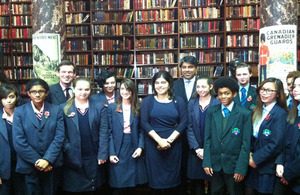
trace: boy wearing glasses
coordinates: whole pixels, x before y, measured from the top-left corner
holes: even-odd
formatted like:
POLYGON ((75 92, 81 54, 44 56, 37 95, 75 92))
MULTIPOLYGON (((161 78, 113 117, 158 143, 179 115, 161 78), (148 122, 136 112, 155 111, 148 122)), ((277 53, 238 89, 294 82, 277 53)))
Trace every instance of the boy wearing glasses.
POLYGON ((256 88, 252 87, 250 84, 250 79, 252 75, 252 71, 251 66, 245 63, 241 62, 236 66, 235 71, 236 74, 235 75, 238 82, 239 88, 239 90, 237 94, 234 99, 235 103, 236 103, 250 110, 253 110, 256 104, 257 98, 256 88))
POLYGON ((228 77, 224 77, 216 80, 214 87, 219 99, 220 99, 222 105, 216 105, 209 108, 207 112, 206 119, 204 147, 204 153, 203 166, 206 173, 212 177, 211 184, 211 193, 224 195, 226 187, 230 194, 242 194, 242 182, 247 172, 249 159, 251 135, 252 131, 251 118, 251 113, 249 110, 242 107, 233 101, 234 97, 237 95, 239 88, 238 83, 233 79, 228 77))

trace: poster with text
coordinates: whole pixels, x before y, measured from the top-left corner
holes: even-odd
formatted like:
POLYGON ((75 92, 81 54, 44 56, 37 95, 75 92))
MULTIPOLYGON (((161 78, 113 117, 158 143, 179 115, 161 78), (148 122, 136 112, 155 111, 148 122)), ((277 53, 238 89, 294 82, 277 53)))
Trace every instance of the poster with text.
POLYGON ((32 37, 32 41, 33 63, 33 70, 35 78, 39 78, 43 79, 50 85, 57 83, 59 79, 56 74, 56 70, 58 65, 60 61, 60 35, 58 34, 46 33, 40 33, 38 34, 34 34, 32 37))
POLYGON ((277 26, 272 26, 261 28, 259 32, 259 75, 260 83, 266 78, 271 77, 275 77, 280 79, 285 82, 287 74, 291 71, 297 70, 297 25, 275 25, 277 26))

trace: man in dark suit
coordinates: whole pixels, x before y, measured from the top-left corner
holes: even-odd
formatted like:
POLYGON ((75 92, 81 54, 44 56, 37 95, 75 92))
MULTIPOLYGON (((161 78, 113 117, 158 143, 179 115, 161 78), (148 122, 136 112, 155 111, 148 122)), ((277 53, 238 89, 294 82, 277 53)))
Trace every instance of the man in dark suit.
POLYGON ((236 66, 235 71, 235 75, 237 79, 239 87, 239 90, 237 94, 234 99, 235 103, 236 103, 250 110, 253 110, 255 106, 257 101, 257 97, 256 88, 252 87, 250 84, 250 79, 252 75, 252 71, 251 66, 245 63, 241 62, 236 66))
POLYGON ((213 106, 208 109, 206 117, 205 126, 204 152, 203 165, 206 174, 211 176, 211 194, 215 194, 222 195, 226 193, 226 188, 230 194, 243 194, 243 186, 242 182, 247 172, 249 159, 252 128, 251 121, 251 112, 237 104, 232 99, 237 95, 239 87, 237 83, 233 78, 224 77, 216 80, 214 87, 222 104, 213 106))
POLYGON ((185 56, 185 57, 181 59, 180 65, 182 78, 174 82, 174 87, 176 97, 177 96, 181 96, 184 100, 187 107, 188 105, 188 103, 192 95, 195 91, 196 81, 196 77, 197 67, 196 69, 197 62, 196 58, 193 56, 185 56))
POLYGON ((57 69, 56 73, 60 80, 59 83, 55 84, 50 87, 50 92, 47 101, 53 104, 57 104, 57 105, 61 104, 65 102, 70 98, 72 97, 72 82, 76 75, 75 69, 75 65, 69 60, 62 60, 57 69))

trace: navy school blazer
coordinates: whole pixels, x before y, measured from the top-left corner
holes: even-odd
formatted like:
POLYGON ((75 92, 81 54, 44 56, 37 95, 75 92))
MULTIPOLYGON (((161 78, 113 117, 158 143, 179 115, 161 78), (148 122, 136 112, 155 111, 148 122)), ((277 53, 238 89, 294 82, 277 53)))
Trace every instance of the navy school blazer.
MULTIPOLYGON (((89 100, 89 112, 88 110, 89 118, 89 124, 91 132, 93 146, 99 150, 96 158, 106 160, 108 157, 108 124, 107 111, 107 107, 105 107, 103 103, 98 103, 90 99, 89 100)), ((65 166, 72 167, 82 167, 81 143, 79 126, 77 113, 75 105, 75 101, 71 106, 68 111, 68 116, 64 114, 64 118, 66 137, 63 147, 64 156, 64 160, 65 166)), ((65 103, 60 105, 63 111, 67 103, 65 103)))
POLYGON ((58 105, 66 102, 67 100, 67 99, 60 85, 60 83, 56 83, 58 84, 51 85, 49 90, 49 94, 46 100, 51 103, 54 104, 58 105))
MULTIPOLYGON (((102 93, 95 94, 91 96, 91 100, 92 99, 97 102, 101 102, 106 104, 107 105, 109 104, 105 94, 104 92, 100 92, 102 93)), ((118 93, 115 89, 115 104, 117 101, 118 97, 118 93)))
POLYGON ((246 176, 249 160, 250 149, 252 129, 251 120, 251 112, 247 109, 240 106, 235 103, 228 117, 226 126, 223 132, 223 117, 221 109, 222 109, 221 105, 216 105, 208 108, 206 116, 205 127, 204 152, 203 167, 212 167, 214 171, 219 171, 222 169, 225 173, 230 174, 237 173, 246 176))
POLYGON ((280 164, 284 166, 284 171, 283 176, 289 183, 294 182, 292 183, 297 183, 298 186, 300 186, 300 133, 300 117, 297 117, 294 124, 293 125, 288 123, 287 126, 285 133, 284 142, 284 146, 283 151, 278 157, 276 160, 276 164, 280 164))
MULTIPOLYGON (((198 98, 194 98, 190 100, 188 107, 188 118, 187 133, 187 138, 191 149, 203 148, 204 146, 204 128, 202 131, 200 128, 200 112, 201 112, 199 108, 199 96, 198 98)), ((212 106, 219 104, 220 104, 220 101, 217 99, 213 97, 212 96, 209 105, 209 107, 212 106)))
MULTIPOLYGON (((245 109, 246 108, 250 110, 254 110, 253 109, 255 106, 257 102, 257 95, 256 88, 255 88, 251 86, 249 86, 249 91, 248 89, 247 97, 245 105, 245 109)), ((240 92, 238 92, 236 96, 234 98, 235 103, 239 104, 240 105, 241 105, 240 98, 240 92)))
MULTIPOLYGON (((185 85, 183 79, 183 78, 180 79, 175 81, 174 84, 174 91, 176 96, 178 96, 182 97, 184 101, 186 106, 188 106, 188 102, 189 102, 186 95, 185 85)), ((196 90, 196 80, 193 87, 192 96, 193 94, 196 90)))
MULTIPOLYGON (((109 156, 114 155, 118 156, 120 152, 122 141, 124 135, 123 131, 124 127, 124 120, 122 110, 122 105, 120 108, 121 111, 117 111, 117 106, 114 104, 110 104, 108 107, 108 111, 109 131, 109 156)), ((134 116, 132 112, 131 112, 130 116, 131 140, 132 138, 133 147, 137 149, 138 148, 144 148, 144 133, 140 128, 139 122, 139 118, 138 116, 134 116)))
POLYGON ((61 150, 65 136, 65 130, 63 120, 63 114, 61 110, 58 105, 50 104, 46 102, 44 104, 44 113, 41 121, 37 118, 32 108, 31 101, 19 107, 15 108, 12 128, 13 132, 13 144, 15 149, 17 153, 17 159, 16 172, 24 174, 29 174, 35 171, 35 162, 39 159, 45 159, 49 161, 54 167, 62 166, 62 154, 61 150), (44 115, 48 111, 49 116, 44 115))
POLYGON ((11 149, 9 141, 7 129, 5 120, 3 118, 2 120, 3 111, 3 107, 0 107, 0 178, 6 180, 8 180, 11 176, 11 149))
POLYGON ((287 113, 277 102, 275 105, 261 124, 258 133, 258 137, 253 139, 252 144, 252 153, 253 151, 252 157, 254 161, 257 166, 256 170, 257 169, 260 174, 275 174, 276 170, 275 169, 275 161, 278 155, 282 152, 283 146, 283 139, 287 123, 286 121, 287 113))

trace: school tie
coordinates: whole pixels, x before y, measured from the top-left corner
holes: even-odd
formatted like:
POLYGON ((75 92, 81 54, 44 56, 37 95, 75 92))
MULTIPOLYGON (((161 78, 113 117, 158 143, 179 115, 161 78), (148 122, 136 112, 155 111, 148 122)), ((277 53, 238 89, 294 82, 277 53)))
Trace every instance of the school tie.
POLYGON ((39 120, 42 120, 42 113, 40 112, 36 113, 38 112, 35 112, 36 116, 39 120))
POLYGON ((245 107, 246 99, 247 99, 246 94, 246 89, 243 87, 241 90, 241 106, 245 107))
POLYGON ((289 101, 288 109, 290 110, 292 106, 292 100, 289 101))
POLYGON ((68 101, 70 98, 70 93, 69 92, 70 88, 66 88, 65 90, 66 92, 66 97, 68 101))
POLYGON ((224 115, 225 119, 230 113, 229 109, 225 107, 226 108, 223 108, 224 115))

